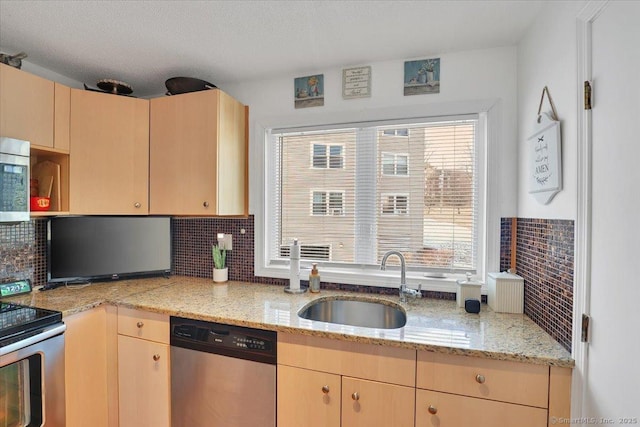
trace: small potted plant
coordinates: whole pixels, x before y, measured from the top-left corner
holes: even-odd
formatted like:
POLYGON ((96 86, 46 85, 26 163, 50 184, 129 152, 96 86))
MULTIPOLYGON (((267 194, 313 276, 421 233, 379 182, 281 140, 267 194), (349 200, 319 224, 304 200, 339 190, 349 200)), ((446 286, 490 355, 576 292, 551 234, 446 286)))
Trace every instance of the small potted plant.
POLYGON ((226 265, 226 249, 221 248, 217 245, 213 245, 212 248, 213 262, 214 260, 213 281, 216 282, 226 282, 228 279, 228 268, 226 265))

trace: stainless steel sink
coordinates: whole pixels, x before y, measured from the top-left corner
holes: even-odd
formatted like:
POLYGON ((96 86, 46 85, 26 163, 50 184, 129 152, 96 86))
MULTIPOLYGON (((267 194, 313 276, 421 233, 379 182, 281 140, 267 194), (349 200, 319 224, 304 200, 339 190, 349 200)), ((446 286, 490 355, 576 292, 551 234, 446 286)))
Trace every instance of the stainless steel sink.
POLYGON ((406 313, 402 307, 389 302, 383 303, 369 300, 355 299, 339 299, 330 298, 326 299, 319 299, 302 308, 298 314, 302 318, 318 321, 355 326, 384 329, 393 329, 403 327, 406 323, 406 313))

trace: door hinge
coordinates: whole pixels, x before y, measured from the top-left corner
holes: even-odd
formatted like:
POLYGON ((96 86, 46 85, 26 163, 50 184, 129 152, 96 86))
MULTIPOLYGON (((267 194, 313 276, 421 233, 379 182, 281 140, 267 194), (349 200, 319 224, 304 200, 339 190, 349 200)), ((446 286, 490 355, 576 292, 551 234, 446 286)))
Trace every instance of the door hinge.
POLYGON ((589 81, 585 81, 584 84, 584 109, 587 110, 591 110, 592 108, 592 102, 591 104, 592 98, 592 89, 591 84, 589 81))
POLYGON ((590 341, 590 316, 586 314, 582 314, 581 331, 581 342, 589 343, 590 341))

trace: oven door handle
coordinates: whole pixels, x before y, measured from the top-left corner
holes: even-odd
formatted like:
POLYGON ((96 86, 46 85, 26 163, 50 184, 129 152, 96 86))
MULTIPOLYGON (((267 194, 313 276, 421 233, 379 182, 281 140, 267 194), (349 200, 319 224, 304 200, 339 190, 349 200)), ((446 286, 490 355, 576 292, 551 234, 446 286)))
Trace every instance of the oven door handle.
POLYGON ((63 323, 57 325, 43 329, 42 332, 11 344, 6 346, 0 347, 0 356, 14 352, 47 339, 63 333, 66 329, 66 325, 63 323))

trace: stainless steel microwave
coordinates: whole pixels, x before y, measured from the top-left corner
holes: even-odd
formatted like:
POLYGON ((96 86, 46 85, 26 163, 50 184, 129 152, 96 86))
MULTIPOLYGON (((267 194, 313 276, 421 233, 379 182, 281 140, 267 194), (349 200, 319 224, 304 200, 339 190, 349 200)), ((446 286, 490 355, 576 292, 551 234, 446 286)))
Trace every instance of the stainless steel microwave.
POLYGON ((30 175, 29 169, 30 142, 5 137, 0 137, 0 222, 9 222, 26 221, 30 220, 29 207, 30 175))

